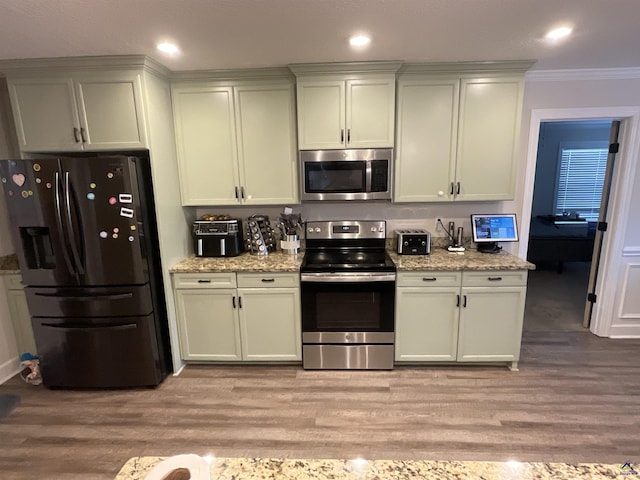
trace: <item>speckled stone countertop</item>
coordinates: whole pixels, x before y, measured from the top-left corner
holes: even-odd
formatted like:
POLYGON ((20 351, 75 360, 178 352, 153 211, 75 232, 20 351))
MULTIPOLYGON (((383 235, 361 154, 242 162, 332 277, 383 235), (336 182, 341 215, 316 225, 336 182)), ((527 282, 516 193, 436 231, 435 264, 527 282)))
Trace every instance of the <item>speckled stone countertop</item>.
POLYGON ((18 262, 17 255, 12 254, 5 256, 0 256, 0 275, 19 274, 20 270, 18 262))
POLYGON ((393 251, 388 251, 399 271, 413 271, 420 270, 441 271, 464 270, 468 271, 479 270, 535 270, 535 265, 506 252, 502 252, 495 254, 481 253, 474 249, 468 249, 461 253, 448 252, 445 248, 437 247, 431 249, 430 255, 400 255, 393 251))
MULTIPOLYGON (((430 255, 398 255, 395 251, 388 249, 389 254, 396 265, 399 271, 429 270, 433 271, 490 270, 528 270, 535 269, 534 265, 506 252, 495 254, 480 253, 475 250, 469 249, 461 254, 448 252, 445 248, 434 247, 430 255)), ((298 272, 305 252, 294 255, 285 254, 278 250, 266 256, 251 255, 246 253, 236 257, 208 258, 192 256, 171 267, 170 273, 209 273, 234 271, 239 272, 298 272)))
POLYGON ((170 268, 170 273, 204 273, 227 272, 233 271, 242 272, 298 272, 304 255, 302 252, 294 255, 286 254, 279 251, 275 251, 266 256, 252 255, 248 253, 244 253, 236 257, 230 257, 208 258, 191 256, 170 268))
MULTIPOLYGON (((290 480, 321 479, 344 480, 413 480, 417 479, 436 480, 454 479, 458 480, 485 479, 497 480, 554 479, 609 479, 624 478, 626 466, 598 464, 525 463, 515 462, 454 462, 442 461, 328 460, 247 458, 216 458, 211 460, 210 476, 211 480, 252 480, 265 479, 290 480)), ((134 457, 127 462, 114 480, 143 480, 148 472, 161 461, 163 457, 134 457)), ((634 466, 628 466, 631 470, 626 473, 635 472, 634 466)))

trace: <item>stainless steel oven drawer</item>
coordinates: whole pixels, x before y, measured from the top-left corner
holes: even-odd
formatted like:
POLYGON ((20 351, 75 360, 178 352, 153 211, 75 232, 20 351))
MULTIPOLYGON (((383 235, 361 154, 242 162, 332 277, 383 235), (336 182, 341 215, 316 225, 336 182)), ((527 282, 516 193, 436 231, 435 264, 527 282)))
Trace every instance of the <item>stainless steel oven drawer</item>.
POLYGON ((394 361, 394 345, 381 345, 303 345, 303 369, 358 369, 389 370, 393 369, 394 361))

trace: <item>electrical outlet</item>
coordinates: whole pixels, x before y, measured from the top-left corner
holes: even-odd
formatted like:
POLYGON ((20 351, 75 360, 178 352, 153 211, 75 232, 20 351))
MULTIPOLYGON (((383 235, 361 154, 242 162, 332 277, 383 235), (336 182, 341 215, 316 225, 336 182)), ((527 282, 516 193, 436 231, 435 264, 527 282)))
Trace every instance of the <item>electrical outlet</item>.
POLYGON ((435 231, 438 232, 442 231, 441 218, 436 218, 435 223, 435 231))

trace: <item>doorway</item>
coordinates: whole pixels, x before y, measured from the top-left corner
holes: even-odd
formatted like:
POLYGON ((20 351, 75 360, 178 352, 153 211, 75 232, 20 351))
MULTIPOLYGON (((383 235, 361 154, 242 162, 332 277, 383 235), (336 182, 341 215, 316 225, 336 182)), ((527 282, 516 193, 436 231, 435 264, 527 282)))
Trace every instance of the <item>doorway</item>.
POLYGON ((611 177, 606 175, 608 161, 614 159, 608 154, 613 121, 609 119, 593 120, 546 121, 540 124, 532 205, 527 259, 538 266, 529 276, 528 302, 536 305, 537 310, 535 328, 550 331, 566 330, 570 331, 583 330, 585 306, 588 298, 592 261, 603 192, 607 195, 611 177))

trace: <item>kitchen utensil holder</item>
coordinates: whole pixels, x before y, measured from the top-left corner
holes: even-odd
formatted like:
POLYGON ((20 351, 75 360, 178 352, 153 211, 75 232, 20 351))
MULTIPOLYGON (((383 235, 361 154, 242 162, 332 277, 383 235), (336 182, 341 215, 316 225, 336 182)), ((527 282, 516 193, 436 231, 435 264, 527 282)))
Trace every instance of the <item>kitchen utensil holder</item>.
POLYGON ((286 237, 280 241, 280 245, 282 250, 285 254, 289 254, 294 255, 299 253, 300 247, 300 240, 298 234, 292 235, 286 235, 286 237))

